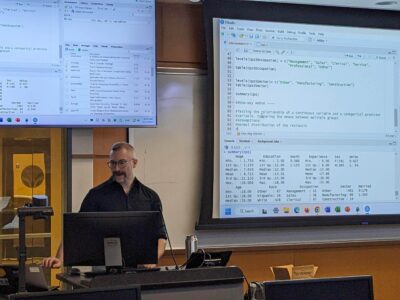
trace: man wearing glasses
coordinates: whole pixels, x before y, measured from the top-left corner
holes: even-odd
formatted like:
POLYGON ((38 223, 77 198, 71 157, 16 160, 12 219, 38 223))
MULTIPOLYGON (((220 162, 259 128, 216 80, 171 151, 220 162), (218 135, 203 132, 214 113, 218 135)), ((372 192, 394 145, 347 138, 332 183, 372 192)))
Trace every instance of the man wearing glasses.
MULTIPOLYGON (((128 143, 124 142, 119 142, 112 145, 110 153, 110 158, 107 163, 113 175, 106 181, 90 190, 84 199, 81 205, 80 212, 125 211, 161 211, 161 202, 157 193, 140 182, 134 175, 134 170, 138 162, 135 153, 134 147, 128 143)), ((51 257, 43 259, 43 266, 48 267, 57 268, 61 266, 63 254, 62 247, 60 247, 56 257, 51 257)), ((166 243, 166 235, 165 228, 161 228, 159 233, 158 246, 158 257, 160 259, 164 252, 166 243)))

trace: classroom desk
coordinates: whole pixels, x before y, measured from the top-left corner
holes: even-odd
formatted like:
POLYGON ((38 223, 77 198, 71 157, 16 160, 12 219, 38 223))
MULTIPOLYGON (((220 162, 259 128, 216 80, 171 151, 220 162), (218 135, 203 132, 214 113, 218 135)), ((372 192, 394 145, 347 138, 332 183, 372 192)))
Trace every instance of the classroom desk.
POLYGON ((77 276, 73 276, 66 274, 57 274, 58 279, 74 288, 102 287, 106 287, 130 284, 137 284, 141 286, 142 300, 154 300, 158 299, 169 300, 198 300, 203 299, 214 300, 243 300, 243 283, 244 277, 242 271, 237 267, 214 267, 212 268, 202 268, 186 270, 163 270, 154 272, 132 273, 102 275, 93 277, 77 276))

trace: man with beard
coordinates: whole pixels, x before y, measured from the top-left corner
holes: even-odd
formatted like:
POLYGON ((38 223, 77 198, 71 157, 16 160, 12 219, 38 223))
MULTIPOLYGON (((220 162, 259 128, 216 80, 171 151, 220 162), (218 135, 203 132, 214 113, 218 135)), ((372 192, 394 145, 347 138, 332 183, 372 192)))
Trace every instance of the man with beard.
MULTIPOLYGON (((157 193, 140 182, 134 175, 134 170, 137 165, 138 161, 136 157, 134 147, 128 143, 124 142, 119 142, 112 145, 110 153, 110 158, 107 163, 113 175, 106 181, 90 190, 84 199, 81 205, 80 212, 135 211, 161 211, 161 202, 157 193)), ((57 268, 61 267, 63 256, 62 246, 60 246, 56 257, 51 257, 43 259, 43 266, 50 268, 57 268)), ((158 234, 158 258, 161 258, 164 252, 166 243, 166 233, 165 228, 161 228, 158 234)))

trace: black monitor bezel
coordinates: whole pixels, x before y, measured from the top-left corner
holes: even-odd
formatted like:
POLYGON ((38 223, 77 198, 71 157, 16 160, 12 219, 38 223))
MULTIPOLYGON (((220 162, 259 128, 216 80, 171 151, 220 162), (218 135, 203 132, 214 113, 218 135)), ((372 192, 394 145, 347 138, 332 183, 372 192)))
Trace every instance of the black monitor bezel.
POLYGON ((242 19, 248 20, 311 24, 365 27, 400 30, 400 12, 396 11, 342 7, 279 3, 256 1, 228 0, 205 0, 203 4, 203 20, 205 28, 208 73, 207 78, 207 91, 204 109, 204 140, 203 147, 204 173, 202 187, 201 206, 199 219, 196 225, 197 230, 233 229, 244 228, 316 226, 359 225, 382 224, 400 224, 400 214, 372 215, 289 217, 278 217, 264 218, 260 217, 250 218, 219 218, 213 216, 214 150, 214 69, 213 28, 213 18, 242 19))
MULTIPOLYGON (((327 288, 332 292, 333 297, 343 297, 346 295, 339 295, 340 287, 344 285, 351 284, 353 288, 355 286, 351 283, 358 282, 365 282, 368 286, 368 291, 365 291, 368 293, 369 299, 362 299, 365 300, 373 300, 374 297, 373 292, 373 279, 371 275, 362 275, 358 276, 347 276, 341 277, 319 278, 299 279, 267 281, 263 282, 264 291, 265 295, 265 300, 281 299, 273 294, 275 290, 285 286, 291 288, 296 287, 296 296, 300 296, 301 291, 299 287, 301 285, 304 287, 303 294, 306 293, 304 290, 311 291, 316 288, 316 285, 332 285, 327 288)), ((318 298, 313 297, 314 296, 309 294, 309 292, 306 299, 318 299, 322 295, 313 295, 318 298)), ((357 289, 352 291, 357 292, 357 289)), ((342 298, 345 299, 351 299, 349 298, 342 298)), ((300 299, 304 299, 306 298, 298 298, 300 299)), ((287 299, 292 299, 290 298, 284 298, 287 299)), ((331 298, 336 299, 338 298, 331 298)))
POLYGON ((123 262, 123 267, 136 267, 140 264, 158 264, 157 246, 161 224, 160 212, 156 211, 125 211, 123 212, 94 212, 64 213, 63 239, 64 261, 64 266, 105 266, 104 253, 104 237, 119 237, 120 239, 123 262))

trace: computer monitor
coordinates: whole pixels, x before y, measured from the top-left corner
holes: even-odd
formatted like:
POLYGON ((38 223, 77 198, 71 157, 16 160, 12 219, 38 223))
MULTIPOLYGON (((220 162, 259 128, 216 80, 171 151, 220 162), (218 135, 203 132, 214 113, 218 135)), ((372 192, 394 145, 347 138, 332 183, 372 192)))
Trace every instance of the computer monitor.
POLYGON ((265 300, 322 300, 320 299, 329 300, 349 299, 354 300, 373 300, 373 291, 372 276, 365 275, 363 276, 335 277, 333 278, 320 278, 297 280, 286 280, 268 281, 264 282, 265 300))
POLYGON ((28 293, 14 294, 9 296, 9 300, 27 300, 32 299, 51 300, 55 299, 60 300, 104 300, 108 299, 119 300, 123 300, 127 299, 132 300, 141 300, 140 287, 136 285, 126 285, 118 287, 98 288, 93 288, 77 289, 69 291, 60 291, 44 292, 28 293))
POLYGON ((47 0, 28 0, 20 1, 0 0, 1 27, 0 76, 1 87, 0 128, 13 127, 103 127, 153 127, 157 126, 156 67, 156 0, 105 0, 83 1, 47 0))
POLYGON ((154 264, 158 262, 157 253, 157 245, 160 229, 162 226, 161 216, 159 211, 131 212, 98 212, 64 213, 64 266, 106 266, 105 260, 104 241, 105 238, 119 238, 123 267, 137 267, 138 264, 154 264))

